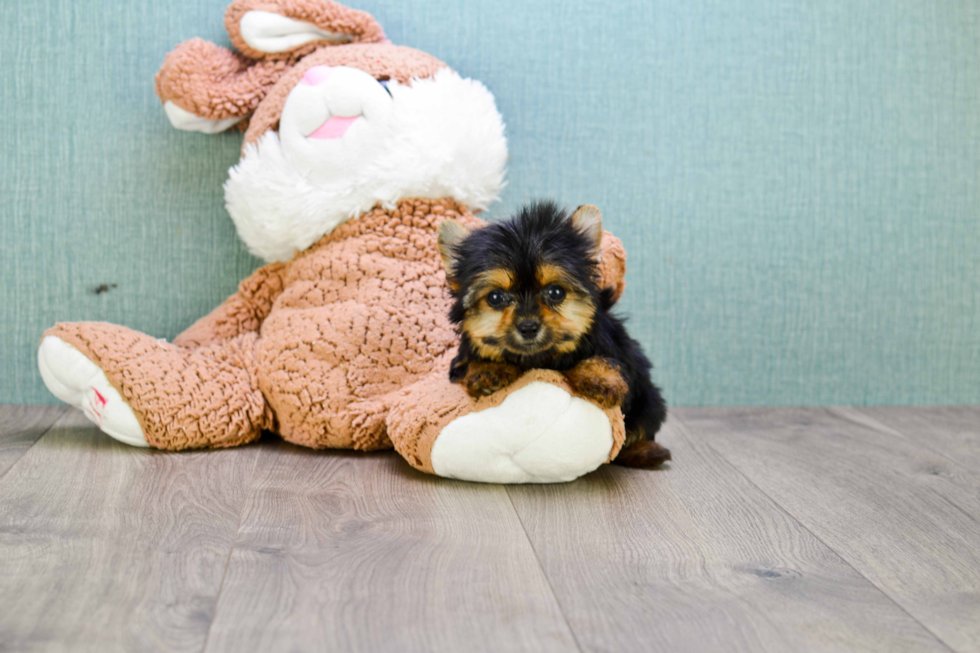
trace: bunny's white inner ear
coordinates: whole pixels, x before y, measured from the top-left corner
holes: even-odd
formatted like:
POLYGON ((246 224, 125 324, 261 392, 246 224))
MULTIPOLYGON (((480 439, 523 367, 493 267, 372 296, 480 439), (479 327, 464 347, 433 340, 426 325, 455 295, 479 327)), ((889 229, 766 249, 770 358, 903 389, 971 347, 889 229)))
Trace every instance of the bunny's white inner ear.
POLYGON ((310 23, 296 20, 277 14, 265 11, 253 10, 245 13, 239 24, 242 38, 252 48, 261 52, 272 53, 284 52, 316 40, 327 40, 337 42, 348 42, 353 40, 353 35, 329 32, 310 23))

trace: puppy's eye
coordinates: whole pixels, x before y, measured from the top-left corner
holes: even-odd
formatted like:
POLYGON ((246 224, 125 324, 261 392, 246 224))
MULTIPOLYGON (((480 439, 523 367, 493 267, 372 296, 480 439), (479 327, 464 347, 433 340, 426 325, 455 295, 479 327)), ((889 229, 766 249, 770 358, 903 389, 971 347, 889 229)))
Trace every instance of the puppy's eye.
POLYGON ((557 304, 563 301, 566 296, 566 292, 565 289, 557 285, 550 285, 545 292, 548 301, 554 304, 557 304))
POLYGON ((498 308, 504 305, 506 298, 503 292, 499 290, 493 290, 486 296, 486 300, 489 306, 493 308, 498 308))

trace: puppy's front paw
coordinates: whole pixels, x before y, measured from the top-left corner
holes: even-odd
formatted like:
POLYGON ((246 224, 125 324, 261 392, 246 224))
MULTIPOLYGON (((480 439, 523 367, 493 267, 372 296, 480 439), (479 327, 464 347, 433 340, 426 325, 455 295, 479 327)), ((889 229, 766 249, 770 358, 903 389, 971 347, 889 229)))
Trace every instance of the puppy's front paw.
POLYGON ((511 384, 521 376, 521 369, 511 364, 482 361, 471 361, 469 365, 465 376, 462 381, 470 395, 475 398, 489 395, 511 384))
POLYGON ((583 361, 564 374, 573 388, 579 395, 594 402, 604 408, 611 408, 621 404, 628 391, 628 386, 618 369, 609 359, 594 357, 583 361))

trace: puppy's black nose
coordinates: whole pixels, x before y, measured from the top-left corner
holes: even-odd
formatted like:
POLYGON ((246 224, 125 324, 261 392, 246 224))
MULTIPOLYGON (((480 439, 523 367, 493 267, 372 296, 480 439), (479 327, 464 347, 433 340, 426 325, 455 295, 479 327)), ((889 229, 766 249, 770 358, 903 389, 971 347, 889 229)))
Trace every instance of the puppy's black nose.
POLYGON ((540 325, 538 322, 531 320, 523 320, 517 324, 516 329, 524 339, 532 339, 537 335, 540 329, 540 325))

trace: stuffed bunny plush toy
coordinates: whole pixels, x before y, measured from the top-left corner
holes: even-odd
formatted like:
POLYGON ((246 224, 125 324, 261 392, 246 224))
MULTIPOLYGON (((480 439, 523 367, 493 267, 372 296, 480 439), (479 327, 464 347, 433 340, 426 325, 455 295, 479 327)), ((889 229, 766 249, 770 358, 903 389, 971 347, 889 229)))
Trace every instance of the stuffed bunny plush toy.
MULTIPOLYGON (((239 54, 198 39, 184 42, 166 57, 155 83, 167 117, 179 129, 215 134, 236 126, 244 131, 244 148, 225 185, 226 206, 249 251, 269 262, 242 281, 237 292, 170 343, 120 326, 93 322, 61 323, 45 332, 38 351, 41 376, 54 396, 80 409, 108 435, 127 444, 169 450, 237 446, 256 440, 264 429, 305 447, 374 450, 394 447, 414 468, 444 477, 503 483, 571 481, 615 457, 625 438, 620 408, 604 409, 575 394, 560 373, 534 370, 493 395, 475 401, 448 380, 448 368, 459 340, 448 318, 450 299, 436 243, 438 225, 448 217, 474 229, 483 223, 472 214, 495 200, 502 185, 507 154, 503 123, 489 91, 426 53, 390 43, 372 16, 326 0, 237 0, 227 10, 224 23, 239 54)), ((620 293, 626 261, 620 241, 605 233, 601 255, 602 283, 620 293)))

